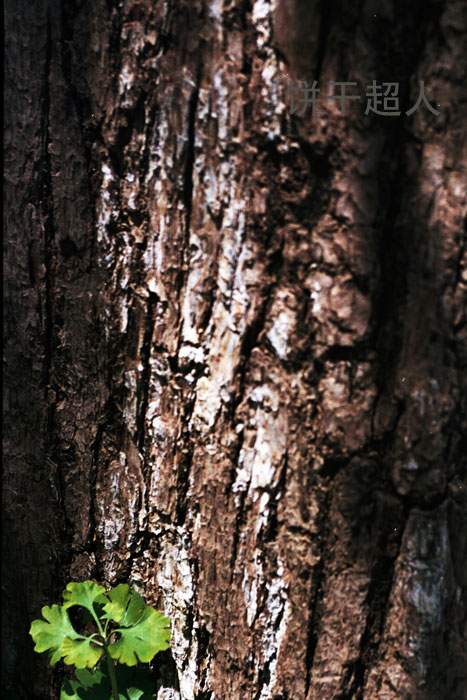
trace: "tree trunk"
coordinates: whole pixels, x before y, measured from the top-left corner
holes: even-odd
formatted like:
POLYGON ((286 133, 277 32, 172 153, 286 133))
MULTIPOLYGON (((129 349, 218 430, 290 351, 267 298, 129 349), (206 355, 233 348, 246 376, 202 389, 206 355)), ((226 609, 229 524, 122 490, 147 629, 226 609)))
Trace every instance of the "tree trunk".
POLYGON ((234 2, 115 0, 6 0, 6 239, 6 417, 4 509, 4 686, 21 698, 57 698, 59 680, 33 652, 27 629, 44 604, 55 603, 68 580, 91 578, 103 583, 130 582, 171 618, 173 642, 157 665, 158 700, 463 700, 467 691, 466 290, 466 101, 465 4, 462 0, 352 3, 293 0, 234 2), (344 116, 336 100, 326 99, 331 81, 356 81, 348 92, 363 95, 373 80, 400 83, 401 116, 365 115, 365 98, 349 103, 344 116), (321 103, 301 115, 291 113, 289 87, 296 80, 319 81, 321 103), (411 115, 421 80, 436 116, 423 104, 411 115))

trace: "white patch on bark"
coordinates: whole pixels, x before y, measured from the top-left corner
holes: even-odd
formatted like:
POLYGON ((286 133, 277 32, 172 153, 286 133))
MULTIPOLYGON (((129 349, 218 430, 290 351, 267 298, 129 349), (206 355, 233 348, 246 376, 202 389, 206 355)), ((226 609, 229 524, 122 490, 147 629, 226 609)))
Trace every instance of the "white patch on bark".
POLYGON ((180 350, 179 355, 179 359, 187 359, 194 362, 198 364, 204 364, 205 360, 205 351, 200 347, 194 347, 190 345, 183 345, 180 350))
POLYGON ((326 313, 329 305, 328 295, 333 283, 333 279, 330 276, 318 271, 313 271, 310 275, 306 283, 310 291, 310 296, 313 302, 312 311, 319 319, 324 321, 326 317, 326 313))
POLYGON ((167 413, 166 405, 169 400, 165 394, 171 375, 171 370, 167 359, 159 355, 155 355, 149 360, 150 368, 148 404, 146 415, 146 426, 150 448, 149 458, 150 468, 149 502, 156 508, 159 502, 160 476, 168 455, 173 453, 176 427, 172 416, 167 413))
POLYGON ((199 318, 201 305, 204 303, 204 299, 202 283, 206 275, 207 256, 204 250, 204 241, 195 232, 191 232, 188 250, 190 254, 189 265, 189 271, 187 279, 183 302, 182 311, 183 320, 182 333, 183 342, 195 345, 199 345, 199 339, 196 326, 199 318))
POLYGON ((216 110, 212 112, 212 116, 217 119, 218 127, 218 137, 220 141, 225 142, 227 141, 229 133, 229 117, 230 113, 229 102, 230 97, 228 84, 224 79, 224 65, 222 63, 214 75, 213 80, 213 84, 217 99, 216 110))
POLYGON ((138 407, 137 374, 137 370, 127 370, 124 375, 124 385, 126 390, 123 411, 123 418, 125 419, 131 435, 135 434, 137 427, 137 411, 138 407))
POLYGON ((202 377, 197 384, 196 390, 197 394, 196 402, 192 417, 189 424, 190 429, 193 427, 203 430, 212 428, 214 424, 221 406, 221 399, 215 381, 206 377, 202 377))
POLYGON ((123 63, 119 76, 119 94, 121 99, 121 103, 120 103, 122 107, 131 107, 131 101, 128 97, 127 94, 131 89, 133 85, 135 77, 135 72, 131 65, 132 61, 126 59, 123 63))
POLYGON ((120 332, 123 333, 126 331, 128 322, 128 306, 126 301, 123 297, 120 302, 120 332))
POLYGON ((262 630, 260 652, 255 658, 256 671, 259 676, 259 670, 267 664, 269 668, 269 681, 261 690, 260 700, 270 700, 273 696, 277 679, 276 669, 281 645, 286 633, 288 623, 291 617, 291 607, 287 589, 284 579, 284 567, 279 559, 276 576, 267 584, 266 601, 263 612, 257 617, 258 610, 257 605, 258 587, 264 580, 264 572, 262 562, 262 554, 261 550, 255 550, 254 573, 250 574, 246 567, 242 584, 247 615, 247 621, 250 627, 258 625, 262 630))
POLYGON ((257 32, 257 44, 259 48, 263 48, 266 45, 270 46, 271 32, 271 26, 272 8, 270 0, 256 0, 253 5, 252 18, 253 24, 257 32))
MULTIPOLYGON (((170 179, 168 174, 173 168, 172 147, 169 142, 171 131, 169 127, 170 119, 170 114, 163 114, 161 118, 157 121, 149 143, 149 164, 148 171, 145 181, 149 187, 154 187, 155 195, 158 206, 149 208, 150 224, 146 248, 143 257, 143 262, 146 273, 146 282, 150 291, 157 294, 162 300, 166 300, 166 293, 164 283, 161 277, 164 267, 164 246, 166 238, 167 222, 173 216, 166 195, 166 184, 170 179), (154 182, 154 177, 157 172, 157 178, 154 182)), ((168 104, 164 108, 168 110, 168 104)))
MULTIPOLYGON (((244 201, 237 190, 238 184, 233 182, 227 196, 228 200, 223 220, 223 237, 217 281, 219 292, 205 336, 210 342, 209 356, 207 360, 208 375, 201 378, 196 387, 197 396, 191 425, 202 430, 212 428, 221 407, 221 402, 230 400, 231 384, 240 357, 241 337, 244 332, 248 301, 248 295, 239 265, 243 259, 241 255, 245 226, 244 201)), ((192 294, 184 307, 188 317, 186 321, 188 329, 193 326, 192 307, 196 292, 192 294)), ((189 283, 188 290, 194 289, 197 281, 193 278, 189 283)), ((199 338, 193 328, 191 339, 195 344, 199 338)), ((206 261, 201 266, 205 267, 206 261)))
MULTIPOLYGON (((262 489, 276 486, 279 476, 279 468, 286 450, 287 440, 287 414, 279 409, 279 396, 269 386, 263 385, 252 390, 247 397, 254 408, 251 412, 248 424, 245 428, 245 437, 254 437, 254 442, 251 446, 248 439, 243 440, 248 447, 242 447, 239 456, 237 474, 232 489, 234 493, 248 490, 248 495, 254 503, 259 499, 262 489)), ((260 522, 257 529, 259 530, 263 522, 263 518, 260 514, 260 522)), ((236 500, 237 507, 240 503, 238 496, 236 500)))
MULTIPOLYGON (((118 540, 118 535, 122 527, 122 523, 113 518, 105 518, 103 521, 103 540, 104 548, 107 553, 111 553, 113 551, 114 547, 118 540)), ((110 477, 110 498, 111 502, 118 503, 119 499, 120 485, 120 475, 119 471, 114 471, 110 477)))
POLYGON ((247 567, 245 568, 244 575, 242 582, 242 589, 244 593, 244 597, 246 608, 248 625, 251 627, 255 618, 257 606, 257 591, 256 578, 250 578, 247 567))
POLYGON ((97 513, 97 529, 100 534, 106 554, 105 569, 106 578, 111 582, 116 578, 117 568, 122 557, 114 554, 118 552, 124 552, 123 558, 128 558, 135 541, 138 528, 145 529, 147 512, 144 503, 146 489, 142 478, 142 474, 138 472, 139 466, 135 460, 129 465, 127 454, 121 451, 118 460, 113 460, 109 466, 108 480, 102 492, 102 484, 98 484, 97 489, 96 509, 97 513), (122 532, 126 535, 125 539, 120 538, 122 532))
MULTIPOLYGON (((208 165, 203 172, 203 189, 206 202, 210 209, 214 214, 218 214, 219 204, 219 186, 218 179, 212 167, 208 165)), ((204 164, 204 157, 200 157, 197 164, 200 169, 202 169, 204 164)))
POLYGON ((224 302, 229 302, 232 292, 236 268, 238 261, 245 232, 245 214, 243 209, 244 205, 241 194, 237 189, 234 182, 230 194, 230 201, 223 218, 223 239, 219 262, 218 286, 224 302))
POLYGON ((103 163, 101 170, 103 175, 100 194, 96 204, 97 232, 97 239, 102 249, 102 253, 98 259, 99 265, 108 266, 112 263, 113 257, 112 253, 113 249, 113 243, 108 234, 108 226, 112 220, 115 220, 117 213, 115 198, 111 190, 112 183, 116 181, 113 172, 107 164, 103 163))
POLYGON ((158 564, 156 577, 164 599, 164 613, 170 618, 172 635, 171 651, 179 673, 180 693, 181 700, 194 700, 197 677, 197 656, 198 648, 196 636, 194 632, 197 622, 190 626, 188 620, 188 611, 193 608, 195 591, 190 564, 190 556, 189 549, 190 537, 182 527, 171 527, 163 526, 159 531, 161 550, 158 559, 158 564))
POLYGON ((267 336, 276 352, 279 358, 283 360, 287 358, 289 348, 288 341, 295 324, 295 314, 289 309, 284 309, 274 320, 272 328, 268 332, 267 336))
POLYGON ((223 7, 223 0, 211 0, 208 6, 208 14, 211 19, 215 22, 220 24, 222 23, 223 7))
POLYGON ((312 311, 315 314, 319 314, 321 310, 321 303, 320 298, 321 286, 319 282, 315 281, 313 284, 313 289, 310 294, 311 298, 313 302, 312 311))
POLYGON ((266 60, 262 75, 264 81, 264 85, 261 92, 264 102, 267 115, 267 119, 264 126, 270 140, 277 139, 283 141, 281 137, 281 123, 286 106, 285 102, 281 99, 279 66, 275 53, 269 49, 270 56, 266 60))
POLYGON ((282 578, 283 574, 283 566, 279 563, 277 575, 272 581, 268 588, 268 592, 264 616, 265 620, 265 631, 263 637, 263 661, 269 664, 270 679, 267 685, 263 686, 259 700, 271 700, 274 694, 277 680, 277 675, 276 668, 282 642, 286 634, 288 623, 291 617, 291 604, 282 578))
POLYGON ((405 465, 405 469, 409 471, 415 471, 419 469, 419 466, 416 461, 413 457, 410 457, 406 464, 405 465))
POLYGON ((180 696, 179 692, 171 688, 163 688, 163 687, 158 690, 156 697, 156 700, 180 700, 180 696))
POLYGON ((122 232, 121 238, 124 243, 124 246, 120 256, 118 269, 120 274, 119 277, 119 284, 122 289, 126 288, 130 280, 130 273, 133 250, 129 240, 129 236, 127 232, 122 232))

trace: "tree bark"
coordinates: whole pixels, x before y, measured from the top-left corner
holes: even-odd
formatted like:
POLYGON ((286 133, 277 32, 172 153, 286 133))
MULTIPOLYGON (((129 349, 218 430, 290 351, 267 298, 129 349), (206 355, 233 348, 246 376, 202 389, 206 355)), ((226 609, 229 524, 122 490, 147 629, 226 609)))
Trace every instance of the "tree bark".
POLYGON ((33 651, 27 630, 43 604, 55 603, 68 580, 92 578, 106 584, 129 582, 172 619, 172 647, 156 663, 157 700, 463 700, 467 691, 467 549, 466 204, 467 200, 465 4, 460 0, 421 2, 216 2, 8 0, 6 4, 5 198, 5 328, 6 350, 4 527, 4 686, 21 698, 57 698, 59 679, 33 651), (401 116, 364 115, 364 100, 351 104, 343 117, 335 100, 325 100, 331 81, 356 81, 362 94, 373 79, 400 83, 401 116), (287 95, 291 80, 319 81, 321 92, 316 114, 291 115, 287 95), (422 105, 410 117, 404 113, 416 102, 421 79, 438 117, 422 105))

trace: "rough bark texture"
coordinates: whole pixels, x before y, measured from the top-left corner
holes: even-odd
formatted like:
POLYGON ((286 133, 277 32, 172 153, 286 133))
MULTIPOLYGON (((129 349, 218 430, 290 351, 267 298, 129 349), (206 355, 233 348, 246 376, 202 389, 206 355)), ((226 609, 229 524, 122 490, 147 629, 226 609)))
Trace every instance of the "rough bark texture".
POLYGON ((22 698, 56 698, 58 680, 33 653, 27 630, 42 605, 56 601, 67 580, 91 577, 105 583, 132 582, 173 620, 173 650, 157 665, 158 700, 465 700, 467 690, 466 287, 466 8, 463 0, 400 2, 208 1, 8 0, 6 12, 6 398, 4 684, 22 698), (399 81, 403 110, 415 104, 421 79, 440 116, 421 108, 410 117, 365 116, 361 103, 343 117, 334 101, 323 101, 316 116, 291 117, 285 95, 290 79, 320 80, 323 96, 330 81, 399 81))

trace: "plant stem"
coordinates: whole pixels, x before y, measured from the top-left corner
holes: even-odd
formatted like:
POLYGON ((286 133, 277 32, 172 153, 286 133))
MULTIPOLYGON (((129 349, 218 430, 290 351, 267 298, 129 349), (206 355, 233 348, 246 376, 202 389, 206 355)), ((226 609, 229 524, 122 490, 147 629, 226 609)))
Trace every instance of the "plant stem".
POLYGON ((103 630, 98 617, 97 616, 94 611, 94 609, 92 609, 91 613, 96 623, 100 634, 104 641, 105 638, 106 640, 106 636, 104 630, 103 630))
POLYGON ((117 683, 114 665, 113 666, 112 660, 108 652, 108 640, 106 634, 108 619, 105 627, 105 631, 103 630, 99 620, 93 609, 92 609, 92 614, 97 625, 102 639, 107 665, 111 687, 112 692, 113 700, 119 700, 118 686, 117 683))
POLYGON ((104 643, 104 647, 109 676, 110 681, 111 685, 113 700, 119 700, 119 696, 115 670, 113 663, 108 651, 107 643, 104 643))

